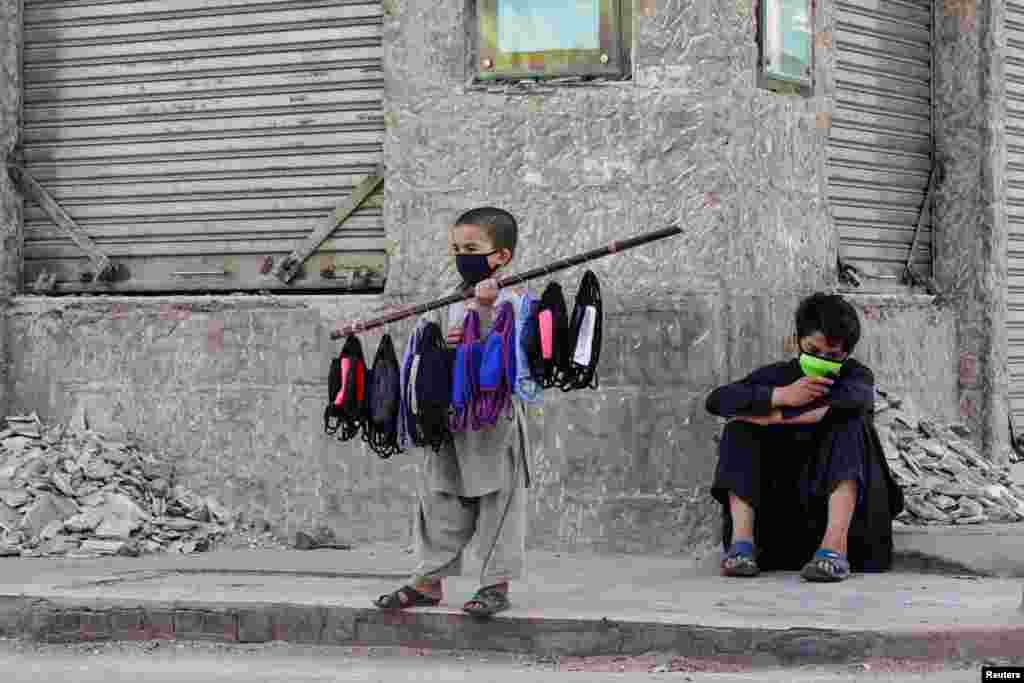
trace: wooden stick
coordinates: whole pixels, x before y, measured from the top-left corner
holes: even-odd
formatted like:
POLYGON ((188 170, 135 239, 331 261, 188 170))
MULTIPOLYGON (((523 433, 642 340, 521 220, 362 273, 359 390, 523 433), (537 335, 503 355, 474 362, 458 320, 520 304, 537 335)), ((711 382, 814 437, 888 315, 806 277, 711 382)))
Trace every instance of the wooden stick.
MULTIPOLYGON (((518 274, 496 279, 498 288, 502 289, 515 285, 587 262, 668 237, 677 235, 683 232, 679 227, 673 226, 620 241, 614 241, 603 247, 555 261, 549 264, 518 274)), ((349 322, 330 334, 333 340, 357 334, 473 298, 475 296, 472 289, 462 293, 454 294, 429 302, 402 308, 390 314, 369 320, 349 322)))

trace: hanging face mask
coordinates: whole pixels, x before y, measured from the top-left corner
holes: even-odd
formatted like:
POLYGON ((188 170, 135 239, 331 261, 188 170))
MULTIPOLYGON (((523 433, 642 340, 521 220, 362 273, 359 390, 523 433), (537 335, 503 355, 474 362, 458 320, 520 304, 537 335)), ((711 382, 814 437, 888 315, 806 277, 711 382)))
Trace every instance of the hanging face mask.
POLYGON ((799 356, 799 363, 802 370, 806 376, 816 377, 837 376, 842 368, 843 362, 803 352, 799 356))
POLYGON ((456 266, 467 285, 474 286, 488 278, 494 271, 488 262, 488 257, 498 252, 498 249, 488 254, 460 254, 456 256, 456 266))

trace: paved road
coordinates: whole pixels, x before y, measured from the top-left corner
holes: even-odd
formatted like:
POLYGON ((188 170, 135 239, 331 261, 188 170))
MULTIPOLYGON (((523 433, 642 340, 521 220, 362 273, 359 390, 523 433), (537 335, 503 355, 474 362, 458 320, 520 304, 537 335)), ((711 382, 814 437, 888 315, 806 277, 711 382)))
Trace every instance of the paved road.
POLYGON ((661 673, 601 671, 609 660, 575 661, 574 668, 590 668, 584 671, 557 670, 554 662, 539 662, 516 656, 473 653, 408 653, 404 658, 393 652, 354 652, 348 649, 291 646, 277 643, 255 647, 188 643, 80 645, 66 647, 25 643, 17 641, 0 641, 0 667, 5 681, 27 682, 124 683, 315 683, 338 682, 380 683, 400 681, 487 683, 584 683, 652 681, 675 683, 866 683, 928 681, 935 683, 971 683, 981 680, 980 667, 936 672, 853 671, 848 666, 830 670, 767 670, 739 673, 715 673, 675 671, 661 673))

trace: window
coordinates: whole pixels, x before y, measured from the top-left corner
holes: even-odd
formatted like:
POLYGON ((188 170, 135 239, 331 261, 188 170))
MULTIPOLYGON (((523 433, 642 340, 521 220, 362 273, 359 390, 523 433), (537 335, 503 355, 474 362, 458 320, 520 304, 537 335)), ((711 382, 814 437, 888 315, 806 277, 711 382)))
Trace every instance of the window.
POLYGON ((475 0, 477 12, 477 78, 484 81, 579 76, 624 77, 628 72, 628 42, 631 35, 632 3, 626 0, 475 0))
POLYGON ((813 53, 813 0, 762 0, 759 4, 758 29, 759 59, 759 81, 761 86, 776 90, 788 90, 809 93, 812 85, 813 53))

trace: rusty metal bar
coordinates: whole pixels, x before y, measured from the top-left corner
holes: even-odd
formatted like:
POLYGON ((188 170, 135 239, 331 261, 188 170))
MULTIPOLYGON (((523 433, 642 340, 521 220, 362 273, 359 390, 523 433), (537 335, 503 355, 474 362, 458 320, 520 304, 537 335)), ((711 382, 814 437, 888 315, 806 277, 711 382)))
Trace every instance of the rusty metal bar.
POLYGON ((8 169, 23 192, 36 202, 46 215, 87 255, 96 271, 98 280, 108 279, 114 272, 114 267, 109 258, 85 231, 35 179, 23 166, 9 164, 8 169))
POLYGON ((308 236, 306 240, 286 258, 280 262, 274 273, 275 277, 287 284, 296 277, 299 269, 305 262, 331 234, 336 228, 342 224, 370 197, 376 193, 384 181, 384 165, 379 163, 375 170, 357 186, 345 204, 338 207, 330 217, 308 236))

